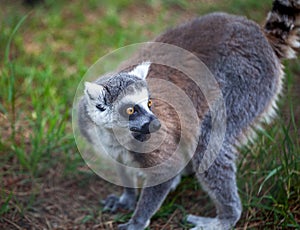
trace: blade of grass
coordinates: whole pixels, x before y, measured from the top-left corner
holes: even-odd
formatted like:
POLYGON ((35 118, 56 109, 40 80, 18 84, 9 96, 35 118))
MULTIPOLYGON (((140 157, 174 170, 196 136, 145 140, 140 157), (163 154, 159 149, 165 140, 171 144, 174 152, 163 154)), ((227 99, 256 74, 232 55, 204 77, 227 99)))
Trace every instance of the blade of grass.
POLYGON ((8 39, 8 40, 5 51, 5 65, 7 65, 9 69, 8 80, 8 102, 10 103, 11 107, 11 119, 10 123, 12 132, 11 137, 11 138, 15 143, 15 124, 16 120, 15 105, 15 73, 14 64, 10 59, 9 55, 10 55, 11 46, 13 39, 15 35, 27 18, 28 14, 21 18, 17 24, 14 28, 8 39))
MULTIPOLYGON (((10 194, 6 197, 2 203, 0 207, 0 216, 1 216, 7 212, 9 211, 9 203, 12 197, 12 192, 10 192, 10 194)), ((5 195, 5 192, 4 193, 5 195)))
POLYGON ((282 166, 278 166, 278 167, 270 171, 266 177, 261 184, 258 191, 257 195, 259 195, 262 190, 263 187, 266 182, 282 169, 282 166))

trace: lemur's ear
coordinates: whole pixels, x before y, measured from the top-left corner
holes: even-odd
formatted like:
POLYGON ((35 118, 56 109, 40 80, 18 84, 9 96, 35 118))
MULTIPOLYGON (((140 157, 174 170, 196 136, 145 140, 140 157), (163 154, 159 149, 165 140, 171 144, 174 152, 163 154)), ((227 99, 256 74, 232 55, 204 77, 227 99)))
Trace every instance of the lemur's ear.
POLYGON ((128 74, 136 76, 141 79, 144 80, 145 80, 148 74, 149 68, 151 64, 150 62, 144 62, 142 63, 137 66, 131 71, 128 74))
POLYGON ((95 100, 100 99, 102 98, 104 94, 104 90, 103 86, 99 85, 95 83, 87 82, 84 83, 85 87, 84 92, 87 97, 91 100, 95 100))

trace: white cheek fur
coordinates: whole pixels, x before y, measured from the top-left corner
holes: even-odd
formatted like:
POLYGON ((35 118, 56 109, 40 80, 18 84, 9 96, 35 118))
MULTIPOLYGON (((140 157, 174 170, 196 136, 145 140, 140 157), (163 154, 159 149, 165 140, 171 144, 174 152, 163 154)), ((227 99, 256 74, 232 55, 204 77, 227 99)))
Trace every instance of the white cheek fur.
POLYGON ((110 127, 111 126, 113 121, 112 120, 110 117, 110 115, 109 111, 105 110, 106 111, 98 111, 100 110, 96 108, 96 105, 90 104, 87 109, 89 116, 94 123, 100 126, 110 127))

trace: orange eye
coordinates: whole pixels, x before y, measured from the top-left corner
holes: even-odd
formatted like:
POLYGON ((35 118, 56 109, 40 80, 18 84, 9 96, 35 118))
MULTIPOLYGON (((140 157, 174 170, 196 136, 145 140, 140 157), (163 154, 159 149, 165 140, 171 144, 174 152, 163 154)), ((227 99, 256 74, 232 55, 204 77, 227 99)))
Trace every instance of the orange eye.
POLYGON ((150 100, 149 99, 148 104, 149 109, 151 107, 153 103, 152 100, 150 100))
POLYGON ((129 115, 132 115, 134 112, 134 108, 132 107, 130 107, 126 109, 126 113, 129 115))

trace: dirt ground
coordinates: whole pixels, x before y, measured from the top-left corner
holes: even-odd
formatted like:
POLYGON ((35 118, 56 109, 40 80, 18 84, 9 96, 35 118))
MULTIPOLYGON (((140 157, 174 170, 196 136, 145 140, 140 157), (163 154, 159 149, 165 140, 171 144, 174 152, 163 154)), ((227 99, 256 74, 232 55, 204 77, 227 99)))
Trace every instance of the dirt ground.
MULTIPOLYGON (((122 191, 121 187, 115 186, 101 179, 86 168, 81 169, 82 173, 73 177, 71 176, 61 178, 61 170, 57 168, 47 173, 40 181, 33 182, 30 178, 23 175, 13 178, 6 178, 4 187, 9 191, 13 190, 14 198, 19 200, 10 203, 15 207, 8 213, 3 215, 0 219, 0 229, 10 230, 15 229, 117 229, 117 224, 127 221, 129 216, 127 211, 123 210, 115 214, 101 212, 101 200, 111 194, 120 194, 122 191), (21 207, 29 207, 26 211, 22 212, 21 207)), ((200 210, 201 204, 207 203, 207 196, 199 190, 189 190, 184 193, 181 188, 179 193, 176 191, 169 195, 169 199, 176 197, 177 208, 175 204, 171 212, 162 216, 155 216, 152 220, 151 229, 184 229, 184 212, 181 208, 188 209, 195 214, 200 210)), ((210 206, 205 206, 206 213, 214 216, 214 209, 210 206)), ((189 182, 183 182, 183 185, 189 182)))

